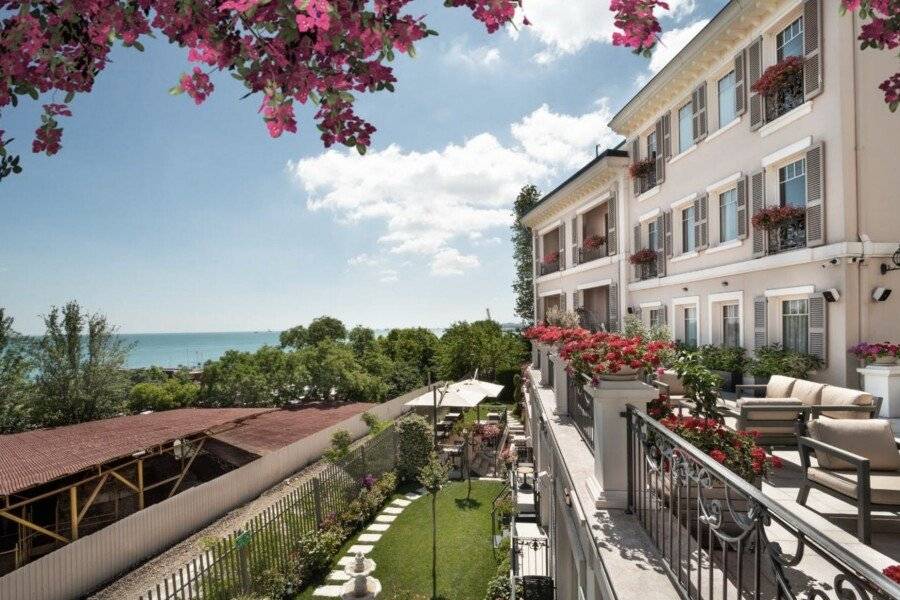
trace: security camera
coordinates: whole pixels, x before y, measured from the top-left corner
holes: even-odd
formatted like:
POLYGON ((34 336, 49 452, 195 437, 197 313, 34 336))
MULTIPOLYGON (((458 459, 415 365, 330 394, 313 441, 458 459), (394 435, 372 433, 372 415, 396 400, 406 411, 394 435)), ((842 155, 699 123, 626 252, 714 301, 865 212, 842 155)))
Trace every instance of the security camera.
POLYGON ((831 288, 824 291, 823 294, 824 298, 827 302, 832 303, 836 302, 840 299, 840 295, 839 291, 835 288, 831 288))
POLYGON ((872 296, 874 301, 878 302, 882 302, 887 300, 890 295, 892 290, 889 288, 881 287, 877 287, 873 292, 872 296))

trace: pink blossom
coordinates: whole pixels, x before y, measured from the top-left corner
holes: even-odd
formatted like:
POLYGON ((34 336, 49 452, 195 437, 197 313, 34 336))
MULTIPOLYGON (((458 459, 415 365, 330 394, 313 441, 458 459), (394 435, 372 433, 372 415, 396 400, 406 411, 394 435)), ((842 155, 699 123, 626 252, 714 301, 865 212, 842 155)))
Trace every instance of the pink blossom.
POLYGON ((179 81, 181 89, 194 99, 196 105, 200 105, 209 95, 214 90, 214 86, 211 81, 208 75, 202 71, 199 67, 194 67, 192 75, 183 74, 179 81))

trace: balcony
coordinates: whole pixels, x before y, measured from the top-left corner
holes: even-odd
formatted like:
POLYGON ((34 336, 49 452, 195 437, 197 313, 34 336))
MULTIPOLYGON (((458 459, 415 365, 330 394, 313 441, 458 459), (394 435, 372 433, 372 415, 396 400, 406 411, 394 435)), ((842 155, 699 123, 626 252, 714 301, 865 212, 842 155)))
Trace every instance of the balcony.
POLYGON ((768 231, 768 239, 767 254, 776 254, 806 247, 806 224, 805 217, 780 226, 768 231))
POLYGON ((568 374, 567 379, 567 385, 568 413, 582 438, 593 451, 594 443, 594 419, 593 400, 586 392, 584 387, 587 382, 580 374, 568 374))
POLYGON ((578 311, 580 318, 580 326, 592 332, 607 331, 609 330, 609 321, 596 311, 582 309, 578 311))
POLYGON ((641 194, 653 188, 657 185, 655 164, 648 168, 647 172, 637 178, 638 180, 638 194, 641 194))
POLYGON ((551 274, 563 270, 565 267, 565 251, 563 250, 552 252, 544 256, 539 266, 539 272, 541 276, 551 274))
POLYGON ((655 261, 650 263, 644 263, 637 266, 637 278, 641 281, 657 277, 658 275, 657 265, 655 261))
POLYGON ((605 258, 609 256, 607 244, 605 243, 595 246, 583 246, 578 249, 578 253, 576 259, 576 264, 583 264, 595 260, 605 258))
POLYGON ((786 114, 804 103, 804 95, 803 72, 802 68, 784 75, 784 79, 773 93, 764 97, 765 107, 765 122, 771 122, 786 114))

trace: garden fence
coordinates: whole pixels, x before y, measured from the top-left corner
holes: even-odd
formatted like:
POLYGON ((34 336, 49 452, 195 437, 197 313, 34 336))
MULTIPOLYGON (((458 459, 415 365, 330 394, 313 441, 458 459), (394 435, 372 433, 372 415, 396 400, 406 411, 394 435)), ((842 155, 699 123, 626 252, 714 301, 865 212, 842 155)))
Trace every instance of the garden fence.
POLYGON ((228 599, 255 591, 265 584, 262 575, 269 569, 285 567, 288 563, 294 542, 299 536, 319 528, 324 521, 340 513, 360 492, 366 475, 379 476, 395 468, 397 436, 395 429, 391 426, 353 451, 338 463, 328 464, 323 471, 301 484, 288 495, 250 520, 244 528, 214 542, 200 555, 167 577, 153 590, 149 590, 140 600, 185 600, 196 599, 213 600, 228 599))

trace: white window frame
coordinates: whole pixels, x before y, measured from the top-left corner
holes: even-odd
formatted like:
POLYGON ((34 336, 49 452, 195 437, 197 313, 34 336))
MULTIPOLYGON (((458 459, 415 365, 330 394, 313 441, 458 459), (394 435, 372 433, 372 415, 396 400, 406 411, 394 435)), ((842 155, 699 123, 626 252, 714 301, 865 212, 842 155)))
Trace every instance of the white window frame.
POLYGON ((688 109, 691 116, 691 123, 693 127, 692 103, 690 101, 680 106, 675 110, 678 135, 677 155, 680 155, 688 151, 694 143, 693 134, 686 140, 687 145, 684 145, 685 140, 682 140, 681 113, 684 109, 688 109))
POLYGON ((673 298, 671 303, 672 321, 670 328, 674 340, 684 342, 684 309, 687 307, 694 308, 697 316, 697 346, 704 344, 701 324, 702 322, 702 316, 700 308, 700 296, 686 296, 673 298))
POLYGON ((708 305, 707 336, 707 343, 718 344, 719 346, 724 338, 724 332, 717 329, 721 326, 722 314, 721 306, 728 304, 737 304, 739 317, 739 345, 744 348, 744 327, 745 323, 744 298, 744 291, 734 291, 732 292, 725 292, 708 295, 707 300, 708 305))
MULTIPOLYGON (((789 301, 802 300, 807 302, 807 337, 809 333, 809 306, 808 302, 810 297, 809 295, 796 295, 794 296, 782 296, 777 298, 775 302, 769 302, 769 308, 771 313, 774 308, 775 316, 774 326, 776 342, 784 348, 783 311, 783 303, 789 301)), ((808 353, 809 348, 805 349, 808 353)))
POLYGON ((805 38, 805 23, 803 15, 798 15, 784 26, 779 28, 774 34, 775 60, 779 60, 778 55, 783 47, 787 45, 787 42, 792 41, 798 37, 800 37, 800 44, 801 52, 798 56, 802 58, 805 38), (785 43, 779 44, 778 39, 782 34, 791 28, 799 22, 798 32, 789 38, 785 43))
POLYGON ((740 241, 739 226, 737 222, 737 187, 733 186, 716 192, 714 196, 715 200, 716 213, 715 226, 718 243, 727 243, 740 241), (730 192, 734 192, 734 206, 736 231, 734 237, 726 241, 723 236, 722 203, 722 195, 730 192))
MULTIPOLYGON (((733 82, 732 87, 735 88, 736 84, 736 73, 733 69, 716 79, 716 104, 718 129, 724 128, 738 118, 737 114, 727 121, 723 122, 722 115, 722 105, 721 84, 724 79, 730 76, 733 78, 733 82)), ((732 108, 734 111, 734 106, 732 108)))
POLYGON ((783 345, 783 341, 782 302, 790 300, 809 300, 811 296, 815 293, 815 287, 812 285, 804 285, 795 287, 766 290, 765 297, 769 300, 767 303, 767 317, 768 329, 767 333, 770 344, 777 343, 783 345))

